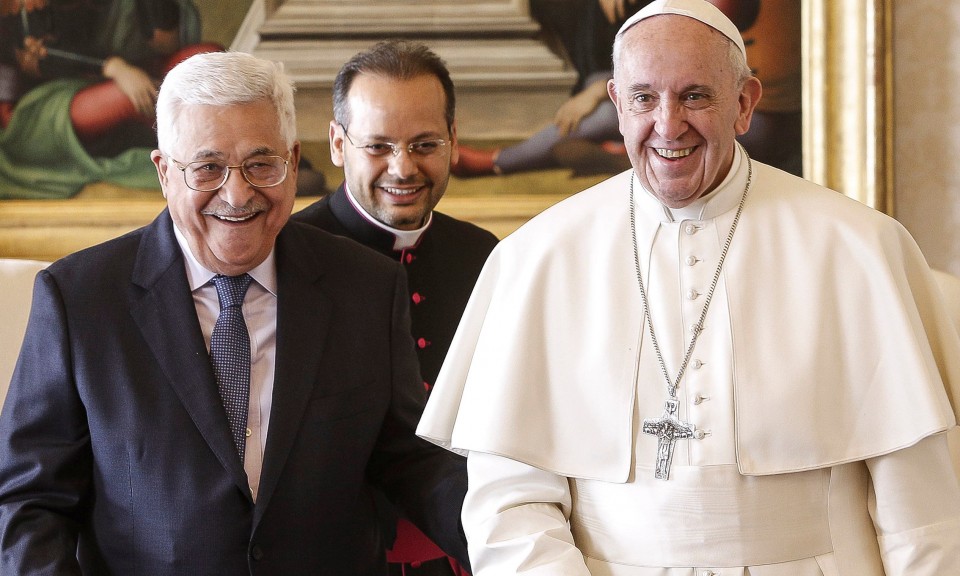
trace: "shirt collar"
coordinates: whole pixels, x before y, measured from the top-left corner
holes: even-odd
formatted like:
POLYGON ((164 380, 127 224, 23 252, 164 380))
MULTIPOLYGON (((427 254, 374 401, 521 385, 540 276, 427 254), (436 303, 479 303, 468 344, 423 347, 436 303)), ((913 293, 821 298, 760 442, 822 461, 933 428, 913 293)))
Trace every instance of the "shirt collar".
POLYGON ((686 220, 705 220, 714 218, 737 207, 746 186, 749 168, 747 158, 739 143, 736 144, 731 168, 718 187, 706 195, 681 208, 669 208, 661 204, 659 200, 639 182, 634 171, 633 175, 635 188, 643 192, 636 195, 637 210, 659 214, 661 222, 676 222, 686 220))
MULTIPOLYGON (((201 265, 192 252, 185 237, 174 222, 174 233, 184 258, 188 283, 192 292, 209 283, 215 274, 201 265)), ((275 246, 263 262, 248 273, 255 281, 276 297, 277 291, 277 284, 275 260, 275 246)))
POLYGON ((428 215, 425 224, 421 227, 415 230, 401 230, 388 226, 372 216, 364 209, 356 199, 350 190, 348 185, 344 182, 344 190, 349 201, 356 211, 368 221, 379 228, 392 234, 395 238, 393 248, 396 251, 407 249, 416 245, 419 241, 421 236, 429 227, 432 220, 432 210, 428 215))

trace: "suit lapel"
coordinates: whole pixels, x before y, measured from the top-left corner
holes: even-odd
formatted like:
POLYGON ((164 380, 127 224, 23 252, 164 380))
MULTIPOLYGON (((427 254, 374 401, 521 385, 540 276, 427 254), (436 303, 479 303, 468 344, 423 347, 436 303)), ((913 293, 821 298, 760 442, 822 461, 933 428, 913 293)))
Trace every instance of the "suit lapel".
POLYGON ((317 375, 329 324, 332 303, 322 289, 321 279, 324 261, 317 252, 315 242, 309 242, 302 237, 302 227, 288 225, 277 238, 278 309, 276 365, 273 396, 268 435, 254 520, 256 526, 271 498, 301 426, 305 408, 317 382, 317 375))
POLYGON ((132 282, 144 289, 142 298, 131 306, 131 313, 143 336, 168 379, 170 384, 214 454, 246 495, 250 494, 245 472, 230 435, 229 427, 218 392, 187 279, 181 252, 173 232, 172 222, 166 210, 148 227, 142 239, 133 273, 132 282))

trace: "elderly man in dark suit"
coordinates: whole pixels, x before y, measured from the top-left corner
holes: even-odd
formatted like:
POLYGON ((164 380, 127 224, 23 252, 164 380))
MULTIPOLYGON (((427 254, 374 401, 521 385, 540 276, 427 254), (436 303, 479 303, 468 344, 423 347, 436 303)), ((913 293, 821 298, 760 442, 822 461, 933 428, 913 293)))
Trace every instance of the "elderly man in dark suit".
POLYGON ((466 559, 458 517, 466 484, 462 463, 432 449, 412 434, 424 399, 410 332, 405 273, 400 265, 350 241, 287 220, 292 209, 300 147, 296 139, 291 83, 276 64, 237 53, 196 55, 179 66, 165 79, 158 101, 158 149, 152 155, 169 206, 151 225, 61 260, 38 275, 27 335, 0 422, 0 574, 286 575, 381 576, 387 571, 372 489, 379 488, 447 551, 466 559))

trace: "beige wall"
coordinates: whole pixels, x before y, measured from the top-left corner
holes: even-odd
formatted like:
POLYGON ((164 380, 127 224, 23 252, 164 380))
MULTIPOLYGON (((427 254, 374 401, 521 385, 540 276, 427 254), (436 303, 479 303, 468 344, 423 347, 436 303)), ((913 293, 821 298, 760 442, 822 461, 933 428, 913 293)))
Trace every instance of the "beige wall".
POLYGON ((953 0, 894 0, 894 93, 895 215, 915 237, 932 266, 960 275, 960 3, 953 0))

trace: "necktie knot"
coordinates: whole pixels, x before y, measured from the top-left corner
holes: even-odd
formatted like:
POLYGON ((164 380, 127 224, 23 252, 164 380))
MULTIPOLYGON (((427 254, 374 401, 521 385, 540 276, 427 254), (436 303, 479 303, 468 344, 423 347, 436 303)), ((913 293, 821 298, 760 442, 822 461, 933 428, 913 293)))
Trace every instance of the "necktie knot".
POLYGON ((217 290, 221 310, 232 307, 242 306, 245 294, 250 284, 252 279, 249 274, 244 274, 237 276, 227 276, 218 274, 213 277, 213 282, 217 290))

